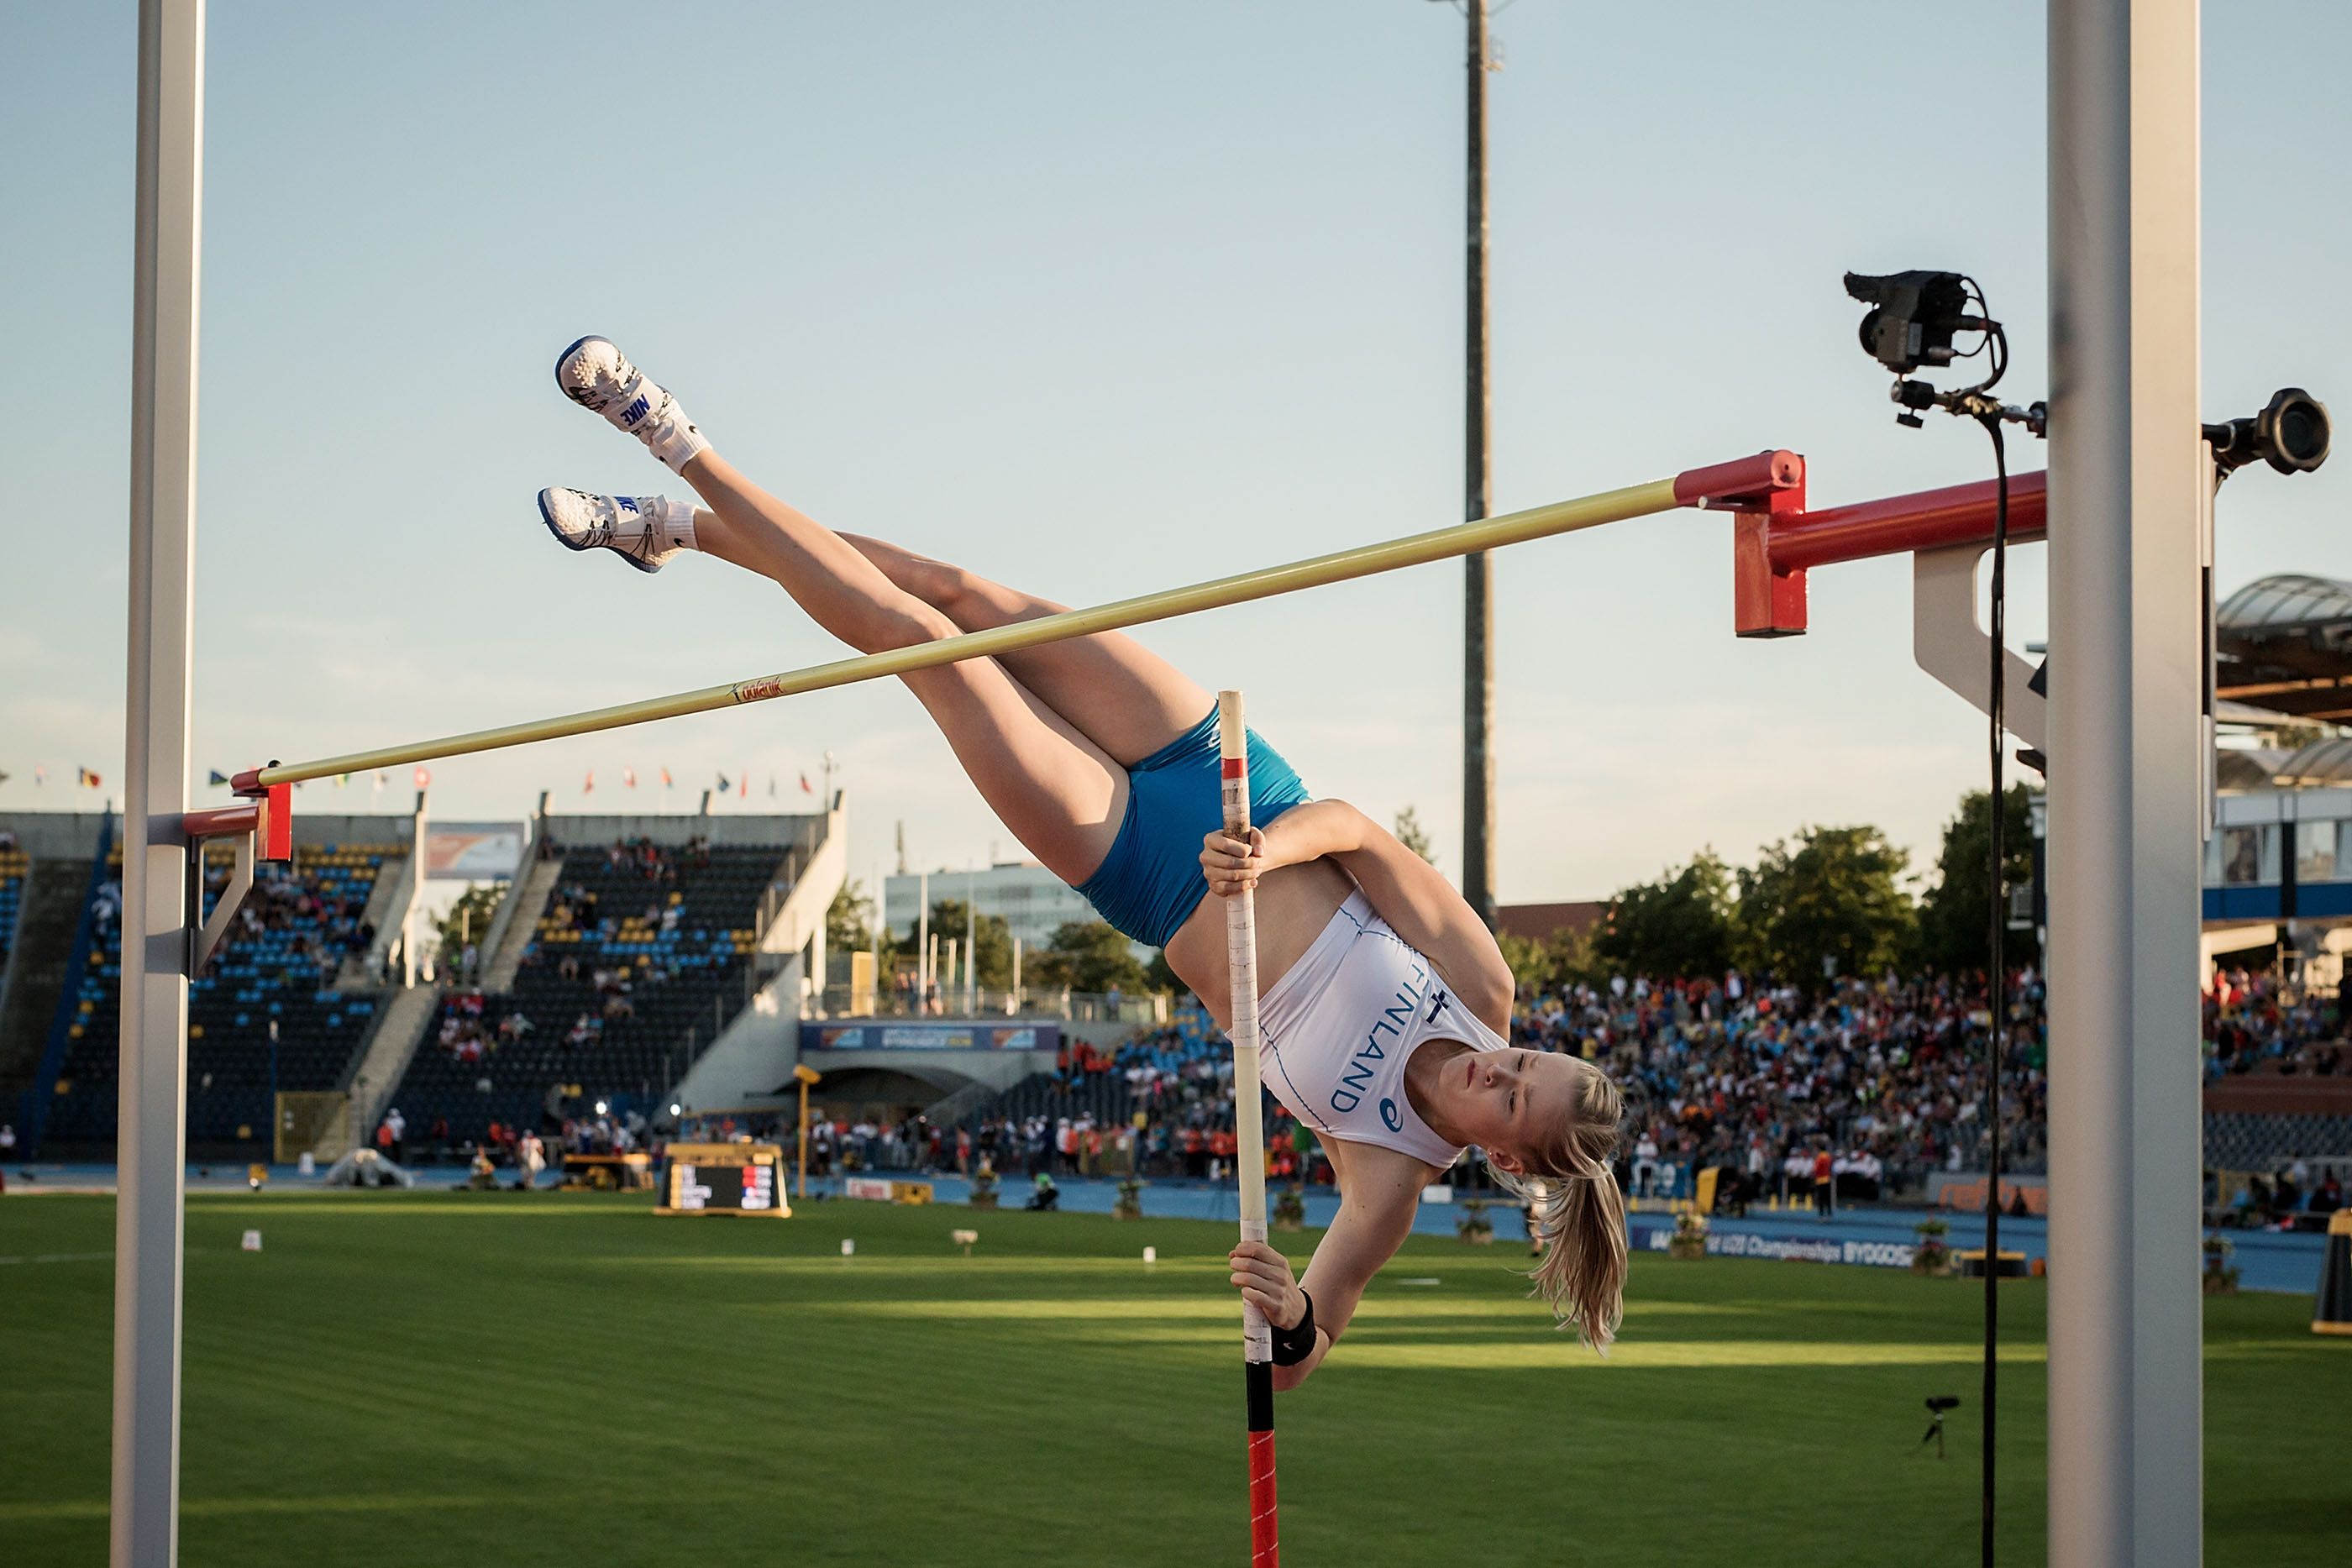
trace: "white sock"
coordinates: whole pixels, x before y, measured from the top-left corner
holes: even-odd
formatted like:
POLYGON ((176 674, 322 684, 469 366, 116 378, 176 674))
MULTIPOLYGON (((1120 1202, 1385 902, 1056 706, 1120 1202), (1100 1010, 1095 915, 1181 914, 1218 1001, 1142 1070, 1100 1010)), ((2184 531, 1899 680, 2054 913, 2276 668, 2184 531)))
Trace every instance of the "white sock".
POLYGON ((656 519, 664 549, 698 549, 694 525, 695 507, 691 501, 664 497, 650 497, 659 503, 659 512, 656 519))
MULTIPOLYGON (((672 470, 682 475, 685 465, 696 455, 709 449, 711 444, 687 417, 674 399, 665 395, 665 407, 637 428, 636 434, 656 458, 672 470)), ((690 539, 692 531, 690 515, 684 526, 687 537, 690 539)))

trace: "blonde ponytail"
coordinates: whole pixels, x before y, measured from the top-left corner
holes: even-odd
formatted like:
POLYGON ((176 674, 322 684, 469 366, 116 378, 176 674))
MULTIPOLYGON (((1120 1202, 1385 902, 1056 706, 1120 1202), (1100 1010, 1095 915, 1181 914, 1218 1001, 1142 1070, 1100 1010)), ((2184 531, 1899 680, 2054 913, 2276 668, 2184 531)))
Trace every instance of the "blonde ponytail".
POLYGON ((1532 1231, 1544 1251, 1529 1278, 1552 1308, 1559 1325, 1575 1324, 1581 1341, 1604 1355, 1622 1322, 1623 1289, 1629 1267, 1624 1200, 1611 1164, 1618 1145, 1622 1108, 1618 1087, 1598 1069, 1588 1065, 1574 1113, 1555 1148, 1521 1176, 1488 1165, 1497 1185, 1513 1193, 1529 1211, 1532 1231))

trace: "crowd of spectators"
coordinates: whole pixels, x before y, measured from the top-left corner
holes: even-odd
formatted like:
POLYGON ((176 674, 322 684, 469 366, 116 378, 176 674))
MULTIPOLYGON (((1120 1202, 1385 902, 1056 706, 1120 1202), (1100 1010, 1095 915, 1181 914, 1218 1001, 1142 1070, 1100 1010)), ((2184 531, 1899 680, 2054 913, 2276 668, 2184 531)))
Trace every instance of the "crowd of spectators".
MULTIPOLYGON (((1728 974, 1720 979, 1657 981, 1637 977, 1525 997, 1513 1019, 1515 1044, 1583 1056, 1607 1068, 1624 1088, 1629 1116, 1617 1174, 1629 1194, 1657 1197, 1692 1197, 1700 1170, 1719 1168, 1726 1197, 1737 1201, 1838 1196, 1866 1199, 1922 1186, 1930 1172, 1979 1167, 1984 1158, 1985 1050, 1990 1023, 1983 986, 1939 978, 1849 980, 1813 995, 1728 974)), ((1212 1176, 1231 1157, 1234 1123, 1230 1051, 1198 1015, 1180 1010, 1177 1026, 1143 1035, 1108 1053, 1080 1041, 1063 1050, 1045 1103, 1012 1118, 988 1113, 967 1124, 977 1151, 1034 1167, 1082 1171, 1087 1142, 1139 1111, 1146 1116, 1141 1158, 1147 1175, 1212 1176)), ((2010 1047, 2003 1092, 2006 1166, 2021 1173, 2042 1169, 2046 1147, 2042 982, 2025 970, 2010 986, 2010 1047)), ((1271 1171, 1311 1183, 1330 1179, 1314 1140, 1270 1099, 1266 1110, 1271 1171)), ((903 1139, 881 1141, 875 1157, 951 1168, 957 1140, 950 1134, 915 1149, 903 1139)), ((1465 1155, 1455 1182, 1478 1186, 1484 1168, 1465 1155)))
POLYGON ((2216 973, 2202 999, 2204 1057, 2208 1078, 2262 1073, 2332 1077, 2346 1071, 2344 1022, 2338 999, 2310 993, 2288 994, 2273 975, 2238 968, 2216 973))
MULTIPOLYGON (((1723 1168, 1754 1197, 1815 1182, 1814 1166, 1842 1192, 1861 1197, 1922 1186, 1931 1171, 1980 1168, 1986 1156, 1986 1061, 1991 1019, 1984 984, 1945 977, 1845 979, 1811 995, 1791 985, 1757 983, 1736 972, 1701 979, 1612 978, 1605 987, 1579 985, 1523 998, 1513 1021, 1515 1043, 1581 1055, 1608 1070, 1625 1092, 1627 1155, 1619 1176, 1635 1195, 1689 1197, 1701 1169, 1723 1168)), ((2047 1143, 2043 983, 2028 969, 2013 975, 2007 989, 2008 1047, 2001 1100, 2006 1167, 2021 1173, 2043 1169, 2047 1143)))
POLYGON ((459 1062, 475 1063, 488 1060, 500 1046, 528 1038, 537 1027, 520 1008, 501 1007, 494 1022, 489 1016, 491 999, 479 990, 454 991, 445 998, 436 1039, 439 1048, 459 1062))

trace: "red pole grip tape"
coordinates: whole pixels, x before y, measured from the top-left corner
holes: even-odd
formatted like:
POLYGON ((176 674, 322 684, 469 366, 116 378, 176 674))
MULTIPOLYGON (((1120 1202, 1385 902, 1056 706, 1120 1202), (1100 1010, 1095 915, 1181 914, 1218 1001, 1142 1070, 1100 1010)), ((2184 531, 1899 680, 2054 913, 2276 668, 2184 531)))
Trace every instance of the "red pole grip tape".
POLYGON ((1252 1568, 1278 1568, 1279 1554, 1276 1490, 1275 1433, 1269 1430, 1250 1433, 1249 1439, 1252 1568))

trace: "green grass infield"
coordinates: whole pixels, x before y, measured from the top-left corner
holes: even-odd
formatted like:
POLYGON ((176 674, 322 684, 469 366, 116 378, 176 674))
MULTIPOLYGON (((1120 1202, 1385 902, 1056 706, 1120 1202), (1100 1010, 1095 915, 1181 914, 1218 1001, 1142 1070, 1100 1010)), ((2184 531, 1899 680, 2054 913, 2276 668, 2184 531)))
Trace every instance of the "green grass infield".
MULTIPOLYGON (((790 1219, 656 1218, 646 1199, 560 1194, 198 1195, 188 1203, 182 1561, 193 1568, 431 1568, 476 1563, 1108 1565, 1243 1563, 1247 1554, 1238 1307, 1222 1275, 1231 1228, 1197 1222, 810 1202, 790 1219)), ((1276 1406, 1281 1522, 1286 1568, 1390 1564, 1956 1564, 1976 1562, 1979 1300, 1974 1285, 1869 1269, 1639 1256, 1617 1352, 1596 1359, 1526 1298, 1517 1249, 1415 1237, 1377 1283, 1327 1369, 1276 1406), (1950 1394, 1949 1458, 1919 1450, 1927 1396, 1950 1394)), ((103 1563, 107 1542, 113 1203, 103 1197, 9 1197, 0 1210, 0 1563, 34 1568, 103 1563)), ((2207 1562, 2273 1568, 2343 1563, 2352 1519, 2352 1342, 2311 1335, 2308 1297, 2244 1294, 2206 1307, 2207 1562)), ((2044 1288, 2005 1285, 2000 1457, 2003 1562, 2043 1559, 2044 1288)), ((1276 1238, 1303 1267, 1316 1233, 1276 1238)))

